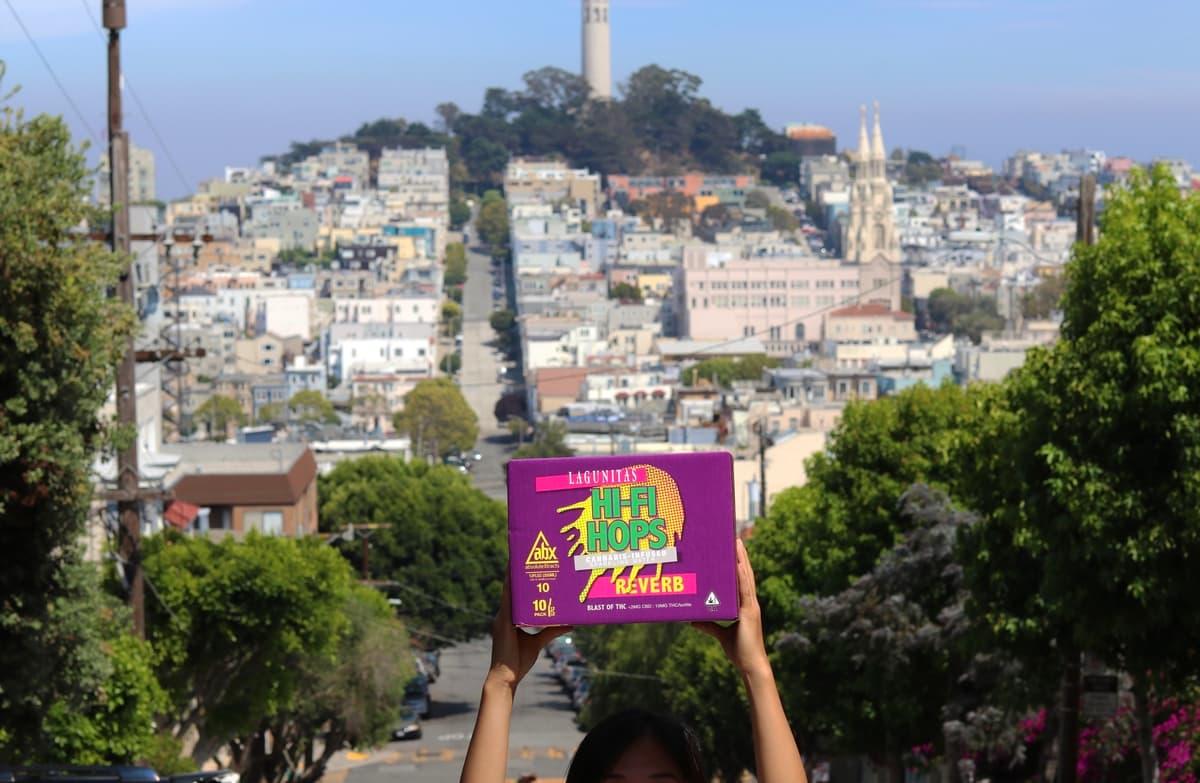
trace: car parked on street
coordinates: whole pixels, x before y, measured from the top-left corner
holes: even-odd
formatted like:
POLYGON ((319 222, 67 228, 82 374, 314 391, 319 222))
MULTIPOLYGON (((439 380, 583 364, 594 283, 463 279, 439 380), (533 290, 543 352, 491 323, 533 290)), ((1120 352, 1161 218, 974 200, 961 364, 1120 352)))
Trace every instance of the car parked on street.
POLYGON ((405 688, 404 703, 407 708, 422 718, 429 718, 432 711, 432 702, 429 690, 429 680, 424 674, 418 674, 408 681, 405 688))

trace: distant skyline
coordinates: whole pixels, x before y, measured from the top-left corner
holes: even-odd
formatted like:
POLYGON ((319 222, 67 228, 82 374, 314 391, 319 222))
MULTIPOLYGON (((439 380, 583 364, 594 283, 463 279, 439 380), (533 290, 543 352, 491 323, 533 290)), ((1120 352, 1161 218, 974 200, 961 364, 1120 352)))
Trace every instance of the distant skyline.
MULTIPOLYGON (((807 121, 830 126, 844 149, 855 142, 859 104, 880 100, 887 144, 945 155, 955 144, 995 167, 1016 149, 1098 148, 1136 158, 1177 157, 1200 163, 1200 62, 1192 54, 1200 24, 1200 2, 1155 0, 1134 6, 1115 0, 846 0, 822 3, 770 0, 735 4, 706 0, 612 0, 612 49, 616 84, 645 64, 684 69, 703 78, 702 94, 728 112, 757 107, 772 127, 807 121)), ((580 0, 401 0, 357 0, 336 4, 314 0, 128 0, 130 26, 123 37, 126 74, 182 171, 176 172, 130 97, 126 98, 126 122, 135 143, 156 153, 159 198, 171 199, 193 191, 200 180, 223 175, 223 166, 254 164, 260 156, 285 150, 290 141, 338 136, 382 115, 432 123, 436 104, 451 100, 467 111, 478 111, 486 87, 520 88, 522 73, 550 64, 576 72, 580 69, 580 0)), ((11 2, 94 131, 104 134, 105 47, 85 9, 99 17, 100 0, 0 0, 0 57, 8 66, 0 94, 21 85, 13 103, 29 112, 63 114, 79 141, 88 136, 24 37, 6 4, 11 2)))

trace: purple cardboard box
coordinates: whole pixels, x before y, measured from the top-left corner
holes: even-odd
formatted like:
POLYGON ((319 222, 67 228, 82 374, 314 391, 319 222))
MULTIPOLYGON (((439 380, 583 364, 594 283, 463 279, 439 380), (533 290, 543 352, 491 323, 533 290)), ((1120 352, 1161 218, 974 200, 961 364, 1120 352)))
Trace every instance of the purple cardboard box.
POLYGON ((731 454, 724 451, 692 454, 641 455, 513 460, 508 465, 508 510, 513 622, 528 627, 644 622, 735 621, 738 611, 731 454))

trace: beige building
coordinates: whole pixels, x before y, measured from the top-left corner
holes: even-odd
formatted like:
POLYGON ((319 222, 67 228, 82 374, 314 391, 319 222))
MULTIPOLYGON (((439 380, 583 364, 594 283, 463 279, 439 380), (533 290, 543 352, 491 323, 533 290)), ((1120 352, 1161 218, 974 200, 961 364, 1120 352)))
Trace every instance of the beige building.
POLYGON ((851 305, 826 314, 824 333, 825 339, 837 342, 912 342, 916 340, 915 319, 912 314, 901 311, 896 311, 879 304, 851 305))
POLYGON ((282 372, 290 359, 303 354, 303 339, 297 336, 281 337, 269 333, 257 337, 237 339, 234 344, 235 364, 235 372, 251 375, 282 372))
MULTIPOLYGON (((156 170, 153 152, 130 143, 129 148, 129 203, 133 204, 156 201, 156 170)), ((110 168, 108 153, 101 156, 100 166, 96 181, 97 191, 97 203, 104 208, 111 204, 110 191, 110 168)))
MULTIPOLYGON (((805 465, 807 459, 825 448, 826 433, 814 430, 801 430, 778 435, 765 451, 766 465, 767 505, 769 510, 774 499, 785 489, 803 485, 807 479, 805 465)), ((752 507, 759 505, 755 496, 760 478, 760 461, 755 457, 734 460, 734 480, 735 514, 740 529, 753 524, 751 516, 752 507)))
POLYGON ((600 176, 585 169, 570 169, 564 162, 556 161, 516 158, 509 163, 506 169, 504 186, 509 205, 533 203, 552 204, 564 201, 588 216, 597 216, 600 205, 601 193, 600 176))

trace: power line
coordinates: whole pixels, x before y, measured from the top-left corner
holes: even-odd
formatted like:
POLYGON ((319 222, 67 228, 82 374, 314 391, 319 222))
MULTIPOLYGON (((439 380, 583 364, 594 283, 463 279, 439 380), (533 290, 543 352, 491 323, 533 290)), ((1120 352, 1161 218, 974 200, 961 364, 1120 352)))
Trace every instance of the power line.
POLYGON ((23 21, 10 0, 5 0, 6 5, 27 39, 33 48, 49 74, 83 126, 97 144, 101 144, 101 138, 92 127, 56 73, 23 21))
MULTIPOLYGON (((839 302, 823 306, 792 319, 776 324, 768 325, 766 330, 779 329, 796 324, 829 311, 846 307, 865 296, 890 287, 903 279, 903 273, 898 276, 890 277, 882 284, 858 293, 839 302)), ((728 339, 711 344, 694 352, 699 354, 715 350, 728 345, 733 345, 745 340, 756 339, 756 335, 728 339)), ((557 376, 558 379, 589 375, 600 372, 606 369, 623 369, 619 367, 591 366, 578 368, 578 372, 557 376)), ((496 384, 484 382, 484 383, 469 383, 458 384, 460 388, 491 386, 496 384)))
MULTIPOLYGON (((184 188, 185 193, 191 190, 191 186, 151 118, 139 95, 123 71, 124 86, 129 92, 138 108, 142 118, 158 143, 168 163, 184 188)), ((87 0, 81 0, 84 9, 100 37, 104 39, 104 33, 87 0)))

